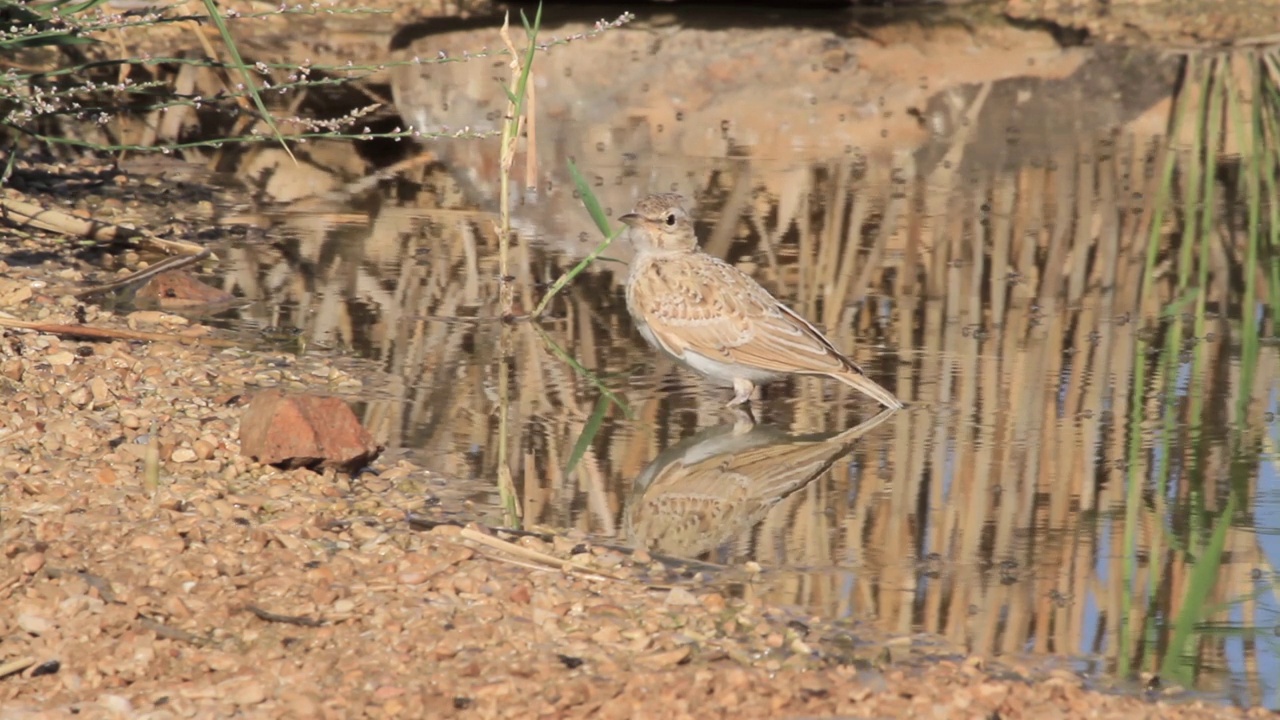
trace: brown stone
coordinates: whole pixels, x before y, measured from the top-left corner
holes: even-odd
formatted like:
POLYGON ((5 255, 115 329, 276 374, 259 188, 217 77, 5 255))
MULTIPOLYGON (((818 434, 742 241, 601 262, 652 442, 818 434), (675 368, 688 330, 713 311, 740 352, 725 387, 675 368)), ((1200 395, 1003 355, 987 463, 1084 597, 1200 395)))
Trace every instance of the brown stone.
POLYGON ((337 398, 305 395, 286 395, 278 391, 266 391, 255 395, 242 415, 240 429, 241 454, 263 463, 291 468, 324 466, 349 471, 356 470, 371 461, 381 451, 346 403, 337 398))
POLYGON ((24 369, 21 361, 15 358, 4 361, 0 366, 0 375, 1 375, 15 382, 21 381, 24 369))
POLYGON ((186 308, 197 306, 223 304, 236 300, 233 295, 204 283, 188 272, 179 270, 174 270, 162 273, 152 278, 137 291, 136 300, 154 303, 163 309, 186 308))

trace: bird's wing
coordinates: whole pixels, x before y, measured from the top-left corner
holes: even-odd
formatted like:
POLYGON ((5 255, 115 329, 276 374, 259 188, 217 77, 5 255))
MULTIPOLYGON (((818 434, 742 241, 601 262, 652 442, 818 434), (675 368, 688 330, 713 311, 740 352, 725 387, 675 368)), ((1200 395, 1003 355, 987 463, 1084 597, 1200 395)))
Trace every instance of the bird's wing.
POLYGON ((770 372, 827 374, 851 371, 861 373, 861 369, 836 350, 816 328, 782 304, 744 272, 702 252, 668 258, 655 258, 643 266, 633 281, 633 301, 656 340, 674 355, 683 356, 687 350, 712 359, 770 372))

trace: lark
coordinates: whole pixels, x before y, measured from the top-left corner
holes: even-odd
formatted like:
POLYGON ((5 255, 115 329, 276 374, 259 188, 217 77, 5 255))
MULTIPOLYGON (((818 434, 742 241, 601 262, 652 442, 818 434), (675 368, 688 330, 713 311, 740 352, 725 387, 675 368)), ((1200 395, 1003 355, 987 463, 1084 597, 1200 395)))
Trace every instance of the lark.
POLYGON ((836 349, 818 329, 778 300, 745 272, 700 250, 691 220, 678 193, 651 194, 639 201, 633 211, 618 218, 629 227, 629 236, 636 250, 626 285, 627 307, 641 334, 650 345, 717 383, 731 385, 736 393, 727 406, 736 407, 748 403, 756 387, 789 375, 823 375, 843 382, 891 409, 904 405, 890 392, 869 378, 857 364, 836 349))

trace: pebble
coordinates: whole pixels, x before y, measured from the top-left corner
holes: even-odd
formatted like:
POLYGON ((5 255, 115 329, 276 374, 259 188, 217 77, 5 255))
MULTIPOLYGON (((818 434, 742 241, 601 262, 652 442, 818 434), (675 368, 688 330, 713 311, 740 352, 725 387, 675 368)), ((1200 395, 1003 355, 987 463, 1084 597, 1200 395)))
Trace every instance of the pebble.
POLYGON ((699 600, 688 590, 679 586, 671 588, 667 595, 665 601, 667 605, 680 607, 698 605, 700 604, 699 600))
POLYGON ((53 629, 54 625, 51 621, 44 617, 30 613, 19 613, 16 619, 18 627, 24 631, 33 635, 44 635, 53 629))
POLYGON ((19 562, 19 565, 23 573, 30 575, 35 573, 44 567, 46 561, 44 552, 33 552, 23 556, 19 562))

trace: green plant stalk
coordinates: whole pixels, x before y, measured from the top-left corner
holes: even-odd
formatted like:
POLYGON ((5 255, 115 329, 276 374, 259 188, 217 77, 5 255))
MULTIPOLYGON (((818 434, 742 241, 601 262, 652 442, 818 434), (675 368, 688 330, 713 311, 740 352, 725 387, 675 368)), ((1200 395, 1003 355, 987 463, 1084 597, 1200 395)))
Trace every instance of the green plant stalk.
MULTIPOLYGON (((1192 335, 1197 340, 1205 336, 1205 306, 1207 291, 1209 264, 1209 245, 1212 240, 1215 202, 1217 151, 1224 129, 1222 114, 1224 103, 1228 103, 1231 94, 1227 87, 1233 77, 1229 59, 1216 64, 1219 71, 1211 92, 1206 93, 1209 105, 1206 132, 1204 139, 1204 156, 1202 172, 1202 184, 1198 198, 1200 209, 1200 225, 1196 244, 1199 249, 1196 296, 1192 335)), ((1205 361, 1205 343, 1197 342, 1193 352, 1187 392, 1189 403, 1187 430, 1189 436, 1195 437, 1189 471, 1182 474, 1190 483, 1196 504, 1204 504, 1204 464, 1206 445, 1201 431, 1204 400, 1203 378, 1205 361)), ((1194 528, 1189 544, 1199 538, 1199 528, 1194 528)), ((1167 426, 1171 426, 1173 418, 1171 413, 1167 418, 1167 426)), ((1197 514, 1193 513, 1192 520, 1196 520, 1197 514)))
POLYGON ((1280 207, 1274 200, 1280 191, 1280 181, 1277 177, 1277 168, 1280 163, 1280 128, 1276 119, 1280 114, 1280 65, 1275 51, 1262 52, 1261 60, 1266 70, 1262 79, 1263 90, 1255 98, 1255 106, 1264 105, 1263 119, 1269 141, 1265 143, 1266 151, 1263 160, 1265 171, 1262 175, 1268 197, 1273 199, 1268 205, 1268 242, 1271 254, 1269 291, 1271 308, 1280 308, 1280 207))
MULTIPOLYGON (((1134 375, 1130 411, 1126 478, 1127 486, 1121 551, 1126 559, 1122 562, 1121 580, 1122 584, 1121 611, 1117 631, 1118 662, 1117 671, 1121 677, 1129 676, 1132 653, 1129 622, 1132 612, 1132 601, 1135 594, 1137 521, 1141 500, 1142 478, 1139 471, 1145 411, 1143 401, 1145 392, 1146 352, 1140 341, 1135 350, 1134 375)), ((1175 145, 1184 115, 1190 104, 1189 82, 1184 82, 1176 101, 1167 127, 1162 170, 1157 191, 1153 201, 1139 302, 1139 308, 1145 308, 1145 297, 1151 292, 1155 263, 1160 243, 1164 215, 1170 203, 1174 173, 1177 160, 1175 145)), ((1188 55, 1182 76, 1188 81, 1194 76, 1196 58, 1188 55)))
MULTIPOLYGON (((1193 337, 1197 337, 1202 324, 1214 201, 1216 151, 1222 128, 1221 111, 1225 86, 1231 74, 1228 61, 1211 60, 1205 64, 1199 88, 1196 124, 1188 157, 1187 200, 1183 205, 1183 228, 1177 262, 1177 288, 1180 293, 1191 292, 1195 299, 1193 337), (1191 290, 1190 283, 1197 256, 1199 260, 1196 286, 1191 290)), ((1164 412, 1162 446, 1166 467, 1156 477, 1157 492, 1163 497, 1167 492, 1167 482, 1176 466, 1180 480, 1188 488, 1189 526, 1185 546, 1191 562, 1199 566, 1203 521, 1208 509, 1204 508, 1203 479, 1203 437, 1198 431, 1203 402, 1197 389, 1204 353, 1199 344, 1192 356, 1191 378, 1187 388, 1189 411, 1188 436, 1195 438, 1191 458, 1173 455, 1172 439, 1176 432, 1177 412, 1164 412)), ((1162 402, 1174 403, 1177 369, 1180 364, 1184 324, 1180 317, 1172 321, 1162 359, 1164 386, 1160 391, 1162 402)), ((1169 667, 1170 654, 1166 653, 1162 661, 1152 656, 1164 668, 1169 667)))
MULTIPOLYGON (((631 409, 597 377, 563 349, 538 325, 534 324, 534 328, 552 353, 571 366, 577 374, 583 377, 601 393, 591 417, 575 444, 566 468, 566 476, 572 471, 601 428, 609 403, 616 405, 628 420, 635 420, 631 409)), ((535 319, 541 316, 555 296, 603 253, 623 230, 612 231, 606 213, 571 158, 568 163, 569 172, 589 214, 605 239, 584 258, 557 279, 535 308, 530 317, 535 319)))
POLYGON ((601 233, 605 236, 605 240, 594 248, 589 254, 556 280, 532 312, 531 318, 536 319, 541 316, 553 298, 575 278, 600 256, 625 229, 612 230, 603 208, 571 158, 568 162, 569 172, 584 204, 601 233))
MULTIPOLYGON (((1177 261, 1177 292, 1194 297, 1195 316, 1202 316, 1207 278, 1208 243, 1211 231, 1215 175, 1213 171, 1215 152, 1221 129, 1220 103, 1218 95, 1230 73, 1227 63, 1210 60, 1205 66, 1199 87, 1201 91, 1191 149, 1188 154, 1187 201, 1183 203, 1183 227, 1177 261), (1193 290, 1190 286, 1195 248, 1200 248, 1200 282, 1193 290)), ((1181 363, 1184 325, 1181 318, 1175 318, 1171 323, 1161 361, 1163 386, 1159 390, 1160 404, 1173 409, 1177 404, 1175 383, 1181 363)), ((1173 456, 1173 439, 1177 433, 1177 412, 1165 411, 1163 417, 1161 448, 1167 467, 1155 477, 1157 495, 1164 497, 1168 490, 1167 483, 1174 467, 1180 468, 1179 476, 1184 479, 1195 476, 1188 473, 1186 460, 1173 456)), ((1192 359, 1191 381, 1187 385, 1188 398, 1192 407, 1198 407, 1196 395, 1196 378, 1203 352, 1194 352, 1192 359)), ((1197 422, 1193 415, 1188 430, 1194 434, 1197 422)))
POLYGON ((584 378, 602 394, 617 406, 629 420, 634 420, 634 414, 627 404, 613 392, 607 388, 597 375, 585 367, 574 358, 551 338, 536 322, 532 327, 553 354, 568 364, 576 373, 584 378))
POLYGON ((1268 287, 1273 324, 1275 320, 1275 308, 1280 308, 1280 204, 1274 201, 1280 191, 1280 180, 1277 176, 1277 170, 1280 166, 1280 68, 1279 53, 1272 51, 1263 54, 1269 70, 1268 76, 1271 80, 1266 86, 1267 110, 1265 119, 1270 130, 1266 155, 1264 159, 1265 171, 1263 178, 1266 184, 1268 197, 1274 200, 1268 203, 1269 212, 1268 255, 1270 270, 1268 287))
POLYGON ((262 99, 249 67, 245 64, 232 37, 224 19, 218 10, 215 0, 202 0, 207 12, 217 28, 225 46, 232 59, 232 64, 237 68, 246 87, 246 91, 252 96, 255 106, 279 143, 296 165, 297 161, 277 126, 273 116, 262 99))
POLYGON ((621 235, 624 230, 619 230, 595 247, 589 254, 558 278, 539 302, 531 314, 529 319, 537 319, 542 315, 553 298, 593 262, 598 259, 617 237, 621 235))
POLYGON ((500 289, 500 303, 504 317, 510 315, 513 304, 513 289, 510 282, 509 259, 511 232, 510 204, 511 192, 511 169, 524 119, 527 85, 536 49, 536 35, 540 26, 542 6, 540 2, 533 26, 524 21, 528 46, 523 58, 517 51, 508 36, 509 18, 504 20, 502 34, 504 41, 508 43, 515 65, 516 81, 514 90, 504 86, 509 102, 507 115, 502 129, 501 146, 499 257, 500 289))
POLYGON ((1174 679, 1181 684, 1190 686, 1194 679, 1194 667, 1189 667, 1186 661, 1190 656, 1190 644, 1203 617, 1208 598, 1215 588, 1220 571, 1229 528, 1238 505, 1238 493, 1233 490, 1229 494, 1225 505, 1215 522, 1212 534, 1204 549, 1195 559, 1183 604, 1174 622, 1173 635, 1161 666, 1161 675, 1174 679))
MULTIPOLYGON (((0 36, 0 54, 23 48, 88 44, 96 42, 93 38, 86 37, 84 28, 76 26, 68 27, 67 19, 105 3, 107 0, 87 0, 83 3, 68 5, 64 0, 56 0, 51 2, 35 3, 0 2, 0 10, 7 10, 15 13, 10 18, 12 37, 0 36), (52 30, 17 36, 18 29, 24 25, 29 27, 52 23, 55 19, 53 9, 58 9, 57 19, 61 22, 52 30)), ((111 26, 125 25, 129 23, 119 23, 111 26)))
MULTIPOLYGON (((1214 174, 1212 170, 1213 140, 1205 137, 1217 129, 1209 117, 1214 114, 1216 90, 1222 86, 1221 70, 1223 64, 1211 59, 1204 63, 1198 85, 1200 102, 1195 106, 1197 119, 1193 132, 1191 151, 1187 155, 1186 187, 1187 197, 1182 206, 1182 233, 1178 248, 1176 267, 1177 293, 1195 296, 1197 305, 1203 304, 1203 287, 1189 290, 1194 251, 1205 237, 1202 232, 1206 216, 1210 218, 1214 174)), ((1161 407, 1175 403, 1172 384, 1180 364, 1183 329, 1181 318, 1175 318, 1170 326, 1161 360, 1161 375, 1166 385, 1159 390, 1161 407)), ((1172 437, 1176 432, 1176 413, 1164 412, 1162 448, 1166 458, 1170 458, 1172 437)), ((1157 492, 1162 495, 1166 492, 1167 471, 1156 476, 1157 492)))
POLYGON ((566 465, 564 473, 566 477, 570 477, 583 457, 601 428, 609 407, 612 402, 608 396, 602 394, 597 400, 592 413, 572 449, 566 465))
MULTIPOLYGON (((1237 393, 1235 413, 1238 428, 1246 418, 1251 393, 1243 390, 1253 386, 1260 348, 1259 335, 1259 320, 1256 313, 1258 264, 1260 247, 1263 241, 1261 221, 1263 162, 1274 172, 1275 159, 1271 145, 1267 143, 1266 120, 1275 114, 1270 111, 1273 106, 1267 102, 1267 70, 1264 59, 1259 58, 1250 64, 1254 77, 1250 118, 1250 151, 1245 158, 1245 173, 1247 209, 1247 234, 1244 267, 1244 296, 1242 301, 1241 334, 1241 392, 1237 393)), ((1233 102, 1228 105, 1237 137, 1245 137, 1240 104, 1233 93, 1229 95, 1233 102)), ((1275 201, 1271 205, 1274 213, 1275 201)))
MULTIPOLYGON (((1251 145, 1242 158, 1247 209, 1244 294, 1240 320, 1242 343, 1240 366, 1241 379, 1235 404, 1230 458, 1243 456, 1249 405, 1259 357, 1259 324, 1256 311, 1256 282, 1259 247, 1263 241, 1261 222, 1262 184, 1274 199, 1276 151, 1276 115, 1280 107, 1266 99, 1275 96, 1275 86, 1269 82, 1266 57, 1250 62, 1254 101, 1247 135, 1237 94, 1229 82, 1234 76, 1229 72, 1224 75, 1223 91, 1229 121, 1242 148, 1247 136, 1251 145)), ((1194 490, 1190 539, 1194 544, 1192 573, 1177 617, 1173 621, 1173 632, 1160 673, 1188 686, 1194 679, 1200 665, 1192 647, 1206 617, 1214 611, 1207 602, 1218 582, 1227 536, 1235 513, 1245 503, 1242 463, 1232 460, 1231 484, 1226 503, 1214 521, 1212 531, 1202 547, 1198 541, 1208 510, 1204 507, 1203 476, 1207 442, 1201 434, 1195 445, 1194 490)), ((1207 212, 1213 211, 1212 178, 1205 181, 1203 198, 1207 212)), ((1201 248, 1200 289, 1206 285, 1207 248, 1201 248)), ((1192 424, 1202 415, 1199 394, 1192 394, 1192 424)), ((1212 139, 1206 147, 1207 166, 1212 169, 1217 145, 1212 139)), ((1197 338, 1203 335, 1203 299, 1197 305, 1197 338)), ((1202 243, 1208 244, 1209 221, 1202 226, 1202 243)), ((1221 125, 1221 118, 1211 116, 1210 128, 1221 125)), ((1274 223, 1275 203, 1271 202, 1272 214, 1274 223)), ((1198 364, 1192 372, 1202 374, 1198 364)), ((1212 109, 1222 108, 1216 102, 1212 109)))
POLYGON ((579 191, 584 206, 603 236, 608 237, 613 234, 608 218, 601 204, 580 172, 571 158, 567 164, 576 189, 579 191))
MULTIPOLYGON (((1199 253, 1196 302, 1194 317, 1194 337, 1199 339, 1205 336, 1205 311, 1210 257, 1209 248, 1213 235, 1216 179, 1214 170, 1217 163, 1217 149, 1224 133, 1223 108, 1226 104, 1233 119, 1238 119, 1238 112, 1232 113, 1231 104, 1235 97, 1230 87, 1233 77, 1231 62, 1224 62, 1218 65, 1221 71, 1210 100, 1207 136, 1205 146, 1203 185, 1201 196, 1201 223, 1198 235, 1199 253)), ((1202 369, 1204 352, 1197 350, 1193 358, 1192 380, 1191 387, 1195 387, 1202 369)), ((1193 423, 1198 423, 1199 414, 1194 412, 1191 417, 1193 423)), ((1236 123, 1237 138, 1241 137, 1241 127, 1236 123)), ((1193 400, 1199 399, 1193 391, 1193 400)))

